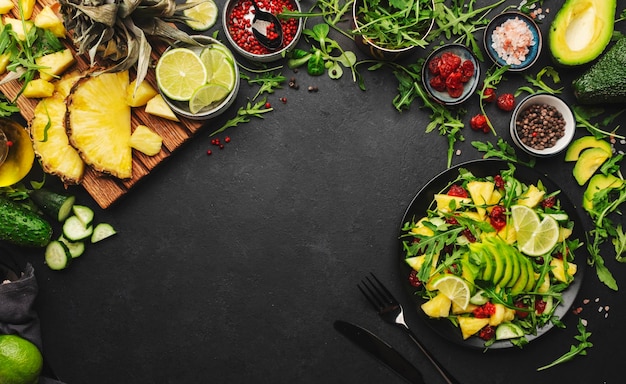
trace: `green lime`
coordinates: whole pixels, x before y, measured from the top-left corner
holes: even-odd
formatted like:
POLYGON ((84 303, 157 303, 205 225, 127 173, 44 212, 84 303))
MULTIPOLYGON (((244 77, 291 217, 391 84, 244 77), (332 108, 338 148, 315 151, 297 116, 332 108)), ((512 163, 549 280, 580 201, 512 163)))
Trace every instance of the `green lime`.
POLYGON ((210 75, 207 83, 221 85, 225 87, 230 91, 234 88, 236 81, 236 76, 235 65, 230 55, 224 50, 220 48, 210 48, 202 51, 200 57, 205 66, 209 71, 210 75))
POLYGON ((511 215, 517 235, 518 248, 524 253, 531 256, 539 256, 548 253, 558 241, 559 237, 559 226, 556 220, 548 215, 541 222, 537 213, 530 208, 522 205, 515 205, 511 207, 511 215))
POLYGON ((470 288, 467 282, 463 278, 450 274, 446 274, 434 280, 432 287, 440 292, 453 302, 463 309, 467 308, 470 298, 470 288))
POLYGON ((175 48, 164 53, 159 60, 156 67, 156 78, 158 86, 166 96, 173 100, 186 101, 190 99, 196 89, 205 84, 207 80, 207 70, 205 66, 198 56, 192 50, 185 48, 175 48))
POLYGON ((0 335, 0 384, 33 384, 37 381, 43 365, 43 358, 39 350, 33 343, 17 335, 0 335))
MULTIPOLYGON (((184 15, 190 19, 185 21, 188 26, 193 29, 199 31, 205 31, 214 26, 218 18, 218 7, 213 0, 203 0, 196 5, 183 11, 184 15)), ((187 0, 187 3, 197 3, 199 0, 187 0)))
POLYGON ((231 91, 229 89, 221 85, 215 84, 207 84, 197 89, 191 98, 189 102, 189 107, 191 113, 195 114, 199 112, 204 108, 213 104, 221 101, 225 99, 231 91))

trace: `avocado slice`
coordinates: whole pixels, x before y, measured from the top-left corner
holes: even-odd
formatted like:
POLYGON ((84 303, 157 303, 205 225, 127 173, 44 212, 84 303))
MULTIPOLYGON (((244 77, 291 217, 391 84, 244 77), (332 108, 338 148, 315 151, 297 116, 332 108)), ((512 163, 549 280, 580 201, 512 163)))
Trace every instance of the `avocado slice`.
POLYGON ((524 291, 525 288, 528 283, 528 279, 532 277, 529 274, 529 270, 528 266, 530 265, 530 261, 526 257, 522 255, 518 255, 517 258, 519 260, 520 268, 520 273, 518 278, 515 282, 511 288, 511 294, 516 295, 524 291))
POLYGON ((621 188, 625 181, 611 174, 606 175, 602 174, 596 174, 590 178, 589 183, 583 195, 583 206, 587 211, 591 211, 593 208, 593 198, 596 193, 602 190, 609 189, 617 189, 621 188))
POLYGON ((574 165, 573 172, 574 177, 580 186, 584 185, 592 176, 596 171, 611 155, 601 148, 590 148, 583 151, 574 165))
POLYGON ((555 63, 565 66, 575 66, 591 62, 601 54, 609 43, 613 33, 616 8, 616 0, 567 0, 556 14, 549 31, 549 48, 555 63))
POLYGON ((575 96, 579 104, 593 105, 622 103, 626 102, 626 37, 621 37, 615 44, 588 69, 579 77, 573 81, 572 86, 575 96))
POLYGON ((566 152, 564 160, 569 162, 578 160, 580 153, 585 149, 598 147, 604 149, 608 154, 612 154, 612 149, 610 143, 604 140, 595 138, 594 136, 584 136, 577 139, 571 143, 566 152))

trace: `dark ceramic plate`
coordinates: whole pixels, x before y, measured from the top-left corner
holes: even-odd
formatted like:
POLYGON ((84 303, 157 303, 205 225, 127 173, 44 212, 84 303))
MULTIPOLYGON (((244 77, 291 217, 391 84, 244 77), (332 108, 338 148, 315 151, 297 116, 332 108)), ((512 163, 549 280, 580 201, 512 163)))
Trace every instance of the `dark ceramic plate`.
MULTIPOLYGON (((502 170, 508 170, 508 162, 492 159, 485 159, 466 162, 452 167, 441 173, 428 182, 416 195, 408 206, 401 223, 401 227, 407 222, 425 215, 435 195, 448 187, 452 181, 458 177, 460 168, 468 169, 475 177, 495 176, 502 170)), ((403 284, 407 289, 414 304, 419 314, 433 330, 441 336, 455 343, 465 346, 484 349, 484 341, 477 337, 472 337, 463 341, 460 329, 456 327, 447 319, 432 319, 423 313, 420 307, 424 300, 415 294, 415 288, 409 284, 408 279, 410 268, 404 261, 405 255, 400 242, 400 261, 402 270, 403 284)), ((575 279, 563 294, 563 300, 555 311, 555 315, 561 318, 569 311, 581 287, 584 271, 586 256, 583 249, 579 248, 576 253, 574 262, 579 266, 575 279)), ((556 191, 560 188, 547 177, 531 168, 515 163, 515 178, 526 184, 536 184, 539 179, 550 193, 556 191)), ((574 229, 570 238, 584 239, 584 233, 581 221, 574 206, 562 190, 558 197, 561 203, 561 208, 568 213, 570 220, 574 221, 574 229)), ((529 342, 543 335, 554 326, 549 323, 542 328, 538 330, 536 335, 525 335, 529 342)), ((512 343, 506 339, 495 343, 489 347, 493 349, 514 347, 512 343)))
POLYGON ((542 47, 542 35, 537 25, 532 18, 525 14, 520 12, 504 12, 492 19, 485 30, 484 35, 484 43, 485 49, 491 59, 499 66, 503 66, 507 64, 505 60, 499 56, 495 49, 492 47, 493 39, 493 33, 497 27, 501 25, 508 20, 518 18, 526 24, 532 34, 535 44, 529 47, 529 51, 524 61, 519 64, 511 64, 509 70, 512 71, 522 71, 531 67, 537 60, 540 54, 542 47))

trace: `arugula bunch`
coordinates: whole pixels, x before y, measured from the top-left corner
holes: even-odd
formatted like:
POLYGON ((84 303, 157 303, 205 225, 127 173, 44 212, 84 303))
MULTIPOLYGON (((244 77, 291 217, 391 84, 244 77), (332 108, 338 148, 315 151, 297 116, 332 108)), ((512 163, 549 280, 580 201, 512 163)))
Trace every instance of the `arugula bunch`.
POLYGON ((585 330, 587 329, 580 318, 577 327, 579 334, 574 337, 579 343, 571 346, 569 351, 558 358, 551 363, 541 367, 536 370, 541 371, 555 366, 562 363, 572 360, 575 356, 579 355, 583 355, 583 356, 587 354, 587 349, 592 347, 594 345, 588 340, 592 333, 585 330))
POLYGON ((221 127, 210 134, 212 136, 222 132, 231 127, 235 127, 241 123, 245 123, 249 122, 252 117, 264 118, 264 114, 273 111, 273 107, 267 107, 266 99, 263 99, 253 105, 250 101, 246 105, 239 108, 235 117, 229 120, 221 127))

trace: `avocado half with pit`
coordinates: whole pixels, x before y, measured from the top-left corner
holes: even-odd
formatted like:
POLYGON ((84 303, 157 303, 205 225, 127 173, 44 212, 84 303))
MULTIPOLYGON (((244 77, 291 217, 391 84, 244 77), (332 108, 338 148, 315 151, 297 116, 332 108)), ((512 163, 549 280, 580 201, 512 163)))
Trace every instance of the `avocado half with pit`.
POLYGON ((591 62, 601 54, 609 43, 613 33, 616 8, 616 0, 567 0, 556 14, 549 31, 549 47, 554 61, 558 64, 565 66, 575 66, 591 62))

